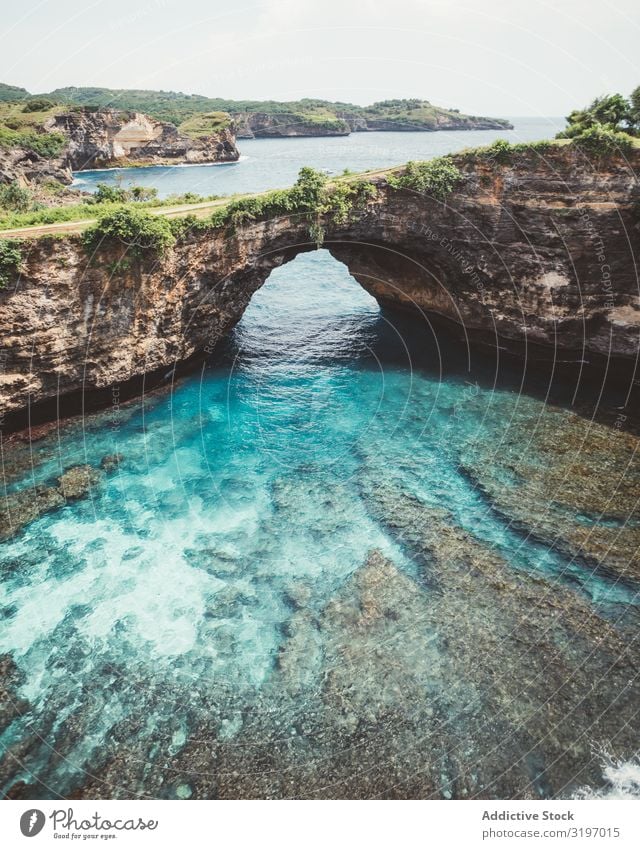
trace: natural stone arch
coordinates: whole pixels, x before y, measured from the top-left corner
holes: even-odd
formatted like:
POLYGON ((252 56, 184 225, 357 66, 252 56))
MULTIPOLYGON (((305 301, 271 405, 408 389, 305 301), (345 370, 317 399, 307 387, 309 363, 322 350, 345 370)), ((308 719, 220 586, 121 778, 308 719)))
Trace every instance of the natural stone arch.
MULTIPOLYGON (((613 375, 633 374, 640 349, 640 307, 635 255, 638 251, 637 198, 628 163, 610 160, 598 162, 599 171, 571 148, 560 147, 541 156, 533 152, 506 166, 476 158, 459 159, 462 180, 446 201, 389 186, 384 175, 375 178, 377 194, 340 224, 328 216, 322 222, 326 247, 383 306, 419 310, 455 323, 471 340, 532 359, 562 359, 586 367, 602 362, 613 375), (606 255, 607 285, 598 256, 606 255), (594 232, 600 239, 596 253, 593 245, 594 232)), ((90 261, 79 237, 34 243, 26 256, 23 273, 15 289, 0 291, 0 326, 4 331, 4 357, 0 394, 0 413, 25 415, 29 405, 49 403, 56 415, 56 399, 77 393, 106 392, 109 404, 109 387, 137 381, 189 363, 212 349, 241 317, 252 296, 275 267, 315 247, 307 213, 190 232, 165 256, 123 268, 116 265, 122 251, 105 246, 95 261, 90 261)))

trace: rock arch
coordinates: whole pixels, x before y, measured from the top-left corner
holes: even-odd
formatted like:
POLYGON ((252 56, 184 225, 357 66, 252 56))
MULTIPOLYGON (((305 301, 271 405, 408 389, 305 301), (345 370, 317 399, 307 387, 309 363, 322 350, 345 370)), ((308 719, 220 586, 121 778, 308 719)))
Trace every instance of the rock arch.
MULTIPOLYGON (((568 147, 540 153, 530 152, 508 166, 473 157, 459 160, 463 180, 446 202, 389 187, 383 174, 376 178, 377 196, 343 223, 324 218, 324 245, 383 306, 415 310, 453 322, 469 340, 533 359, 562 358, 584 366, 615 361, 615 372, 635 370, 640 340, 640 311, 635 255, 638 250, 637 193, 630 162, 613 158, 593 164, 568 147)), ((239 227, 194 231, 162 258, 124 268, 117 265, 118 251, 102 250, 98 262, 90 262, 78 237, 32 243, 16 289, 0 292, 0 326, 4 336, 0 408, 5 415, 23 416, 30 405, 55 405, 58 398, 80 393, 101 392, 170 370, 212 350, 242 315, 253 293, 264 283, 272 269, 315 247, 306 215, 292 215, 252 221, 239 227)))

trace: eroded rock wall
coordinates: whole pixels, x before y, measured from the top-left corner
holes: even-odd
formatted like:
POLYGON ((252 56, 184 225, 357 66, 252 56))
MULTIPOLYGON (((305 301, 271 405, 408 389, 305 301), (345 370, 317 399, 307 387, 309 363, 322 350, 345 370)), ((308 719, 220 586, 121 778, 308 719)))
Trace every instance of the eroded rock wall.
POLYGON ((65 158, 73 170, 114 166, 139 162, 158 164, 181 162, 193 163, 235 161, 240 157, 235 144, 235 137, 231 129, 223 129, 211 135, 193 139, 180 133, 173 124, 159 121, 141 113, 104 109, 96 111, 82 110, 68 112, 52 118, 47 128, 68 135, 69 141, 65 158))

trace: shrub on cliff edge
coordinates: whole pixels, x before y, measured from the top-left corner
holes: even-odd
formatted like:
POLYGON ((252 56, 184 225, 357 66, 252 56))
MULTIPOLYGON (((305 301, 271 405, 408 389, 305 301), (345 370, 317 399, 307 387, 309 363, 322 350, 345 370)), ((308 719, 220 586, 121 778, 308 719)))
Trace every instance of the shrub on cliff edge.
POLYGON ((30 191, 26 188, 20 185, 17 181, 13 182, 0 186, 0 207, 5 210, 19 212, 25 212, 29 210, 34 202, 30 191))
POLYGON ((324 236, 322 219, 329 215, 334 224, 345 224, 355 209, 362 209, 376 194, 376 185, 366 180, 344 182, 338 181, 328 181, 324 174, 310 167, 302 167, 296 182, 290 189, 274 190, 260 195, 233 200, 215 210, 207 221, 191 221, 187 224, 177 219, 171 222, 172 232, 180 238, 187 232, 199 229, 223 227, 230 225, 234 228, 248 222, 260 219, 267 219, 293 213, 305 216, 310 224, 310 236, 320 245, 324 236))
POLYGON ((14 241, 6 239, 0 239, 0 289, 5 288, 11 281, 12 276, 19 272, 22 261, 22 252, 19 244, 14 241))
POLYGON ((408 162, 403 172, 397 176, 392 174, 388 179, 389 185, 393 188, 407 188, 433 197, 438 200, 443 201, 451 192, 462 176, 459 170, 449 157, 442 157, 425 162, 408 162))
POLYGON ((617 131, 603 125, 595 125, 572 137, 574 144, 591 154, 602 155, 617 153, 628 153, 633 145, 633 138, 626 133, 617 131))
POLYGON ((175 241, 170 223, 167 219, 155 216, 143 210, 134 207, 124 206, 115 210, 107 212, 100 216, 94 225, 87 230, 84 237, 85 245, 93 251, 105 242, 114 242, 124 246, 131 255, 141 258, 150 254, 161 255, 171 248, 175 241))

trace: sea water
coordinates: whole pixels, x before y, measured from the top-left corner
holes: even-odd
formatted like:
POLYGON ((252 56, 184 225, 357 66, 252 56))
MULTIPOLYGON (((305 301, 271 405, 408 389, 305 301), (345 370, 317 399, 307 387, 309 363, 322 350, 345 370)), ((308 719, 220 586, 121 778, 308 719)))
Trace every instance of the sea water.
POLYGON ((139 167, 76 172, 73 187, 86 191, 94 191, 99 183, 124 186, 139 185, 156 188, 160 197, 191 192, 206 196, 256 192, 289 186, 294 182, 301 166, 310 166, 335 175, 346 169, 356 172, 399 165, 411 160, 424 160, 471 147, 487 145, 500 138, 515 143, 551 138, 566 124, 562 118, 512 118, 513 130, 354 133, 344 137, 238 139, 238 146, 241 156, 239 162, 213 165, 188 165, 139 167))

